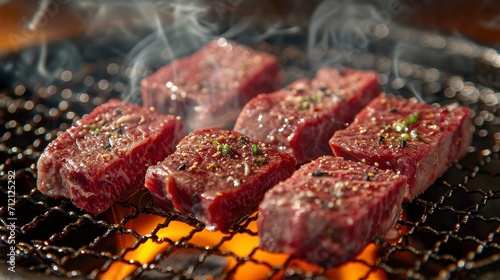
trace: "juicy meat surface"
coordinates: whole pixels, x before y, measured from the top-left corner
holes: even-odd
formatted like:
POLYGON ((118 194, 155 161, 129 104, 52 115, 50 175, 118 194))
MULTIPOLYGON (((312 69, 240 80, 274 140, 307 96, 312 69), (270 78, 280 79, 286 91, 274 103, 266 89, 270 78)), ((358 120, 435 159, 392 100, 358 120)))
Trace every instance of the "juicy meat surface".
POLYGON ((318 70, 314 79, 310 80, 304 79, 296 81, 284 89, 271 94, 263 94, 259 95, 247 103, 241 112, 236 122, 234 130, 259 140, 270 144, 292 154, 300 164, 326 154, 332 154, 328 142, 334 132, 345 127, 364 106, 381 92, 377 79, 377 74, 372 71, 362 71, 347 69, 341 71, 337 69, 324 67, 318 70))
POLYGON ((467 147, 471 144, 472 138, 470 112, 468 108, 459 106, 455 108, 437 107, 396 97, 382 95, 374 100, 363 110, 356 117, 353 123, 345 130, 337 131, 329 142, 335 155, 374 164, 385 169, 391 169, 408 177, 408 189, 405 196, 406 200, 412 200, 427 188, 451 166, 452 162, 465 155, 467 147))
POLYGON ((260 52, 234 42, 222 38, 208 42, 201 50, 191 55, 173 62, 163 67, 152 75, 144 79, 141 84, 143 103, 145 107, 153 106, 160 113, 180 115, 190 130, 211 126, 226 127, 233 124, 241 109, 246 102, 258 94, 262 93, 271 92, 279 88, 282 82, 281 70, 276 58, 268 54, 260 52))
POLYGON ((156 207, 168 211, 175 209, 181 212, 193 214, 197 219, 204 223, 209 230, 226 230, 246 215, 250 214, 256 210, 266 191, 279 182, 290 176, 295 169, 295 161, 290 155, 236 132, 223 130, 219 128, 212 127, 194 131, 180 141, 175 152, 169 156, 162 162, 149 168, 147 172, 145 185, 152 193, 156 207))
POLYGON ((89 114, 81 119, 51 142, 43 152, 37 163, 38 173, 38 189, 43 193, 52 197, 65 197, 72 200, 74 205, 94 214, 98 214, 106 210, 117 200, 124 200, 140 188, 144 180, 144 176, 149 165, 155 164, 174 151, 175 146, 185 134, 181 120, 177 117, 161 115, 150 109, 112 99, 108 102, 96 108, 89 114))
POLYGON ((300 167, 291 177, 272 188, 266 195, 261 205, 258 221, 260 248, 270 251, 287 253, 321 265, 333 266, 341 264, 351 259, 376 237, 384 235, 397 221, 401 210, 406 181, 406 177, 389 170, 384 170, 362 163, 331 156, 324 156, 300 167))

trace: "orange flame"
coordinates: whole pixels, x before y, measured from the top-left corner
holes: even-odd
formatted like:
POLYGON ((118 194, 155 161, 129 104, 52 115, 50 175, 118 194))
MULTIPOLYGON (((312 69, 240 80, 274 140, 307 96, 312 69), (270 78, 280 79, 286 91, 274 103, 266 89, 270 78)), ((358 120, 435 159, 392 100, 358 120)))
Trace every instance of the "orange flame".
MULTIPOLYGON (((274 267, 285 267, 298 270, 304 273, 316 273, 321 271, 321 267, 305 261, 294 260, 287 264, 291 255, 285 254, 272 253, 258 249, 259 242, 258 237, 247 233, 226 234, 218 231, 212 232, 206 230, 198 231, 192 226, 178 221, 170 221, 165 227, 161 227, 155 234, 158 238, 155 242, 151 237, 142 243, 137 244, 136 237, 126 234, 119 237, 119 248, 135 248, 125 253, 123 257, 127 262, 115 261, 97 278, 104 279, 124 279, 135 271, 138 267, 134 262, 142 264, 152 262, 156 255, 168 249, 175 241, 186 242, 194 246, 198 246, 209 250, 214 249, 228 253, 226 271, 231 271, 232 279, 247 279, 250 274, 254 280, 268 278, 273 269, 263 263, 269 264, 274 267), (247 257, 251 254, 252 261, 238 262, 237 258, 230 256, 247 257)), ((332 279, 359 279, 368 275, 367 279, 372 280, 376 279, 381 280, 386 278, 385 273, 380 269, 370 272, 371 266, 358 262, 349 262, 341 266, 324 271, 325 275, 332 279)), ((165 223, 165 218, 154 215, 141 214, 136 218, 129 221, 125 226, 132 229, 142 236, 151 234, 159 224, 165 223)), ((371 265, 375 263, 378 247, 371 243, 355 258, 371 265)), ((254 219, 248 224, 247 229, 252 232, 257 232, 257 223, 254 219)), ((282 277, 284 272, 279 271, 273 278, 282 277)))

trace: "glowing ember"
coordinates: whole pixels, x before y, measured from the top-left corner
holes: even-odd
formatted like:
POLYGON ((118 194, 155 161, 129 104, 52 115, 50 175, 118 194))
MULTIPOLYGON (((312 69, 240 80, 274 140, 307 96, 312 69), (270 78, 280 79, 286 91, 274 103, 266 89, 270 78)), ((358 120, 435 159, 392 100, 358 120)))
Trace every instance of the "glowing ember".
MULTIPOLYGON (((140 214, 137 218, 130 220, 126 225, 130 233, 120 235, 118 241, 120 249, 128 248, 123 254, 124 261, 113 261, 105 272, 97 277, 101 279, 123 279, 130 275, 140 274, 143 269, 147 272, 153 269, 169 273, 192 273, 195 268, 203 265, 208 257, 215 256, 227 261, 217 261, 216 265, 225 265, 218 273, 230 275, 232 279, 248 279, 249 274, 254 279, 263 279, 267 278, 276 279, 297 273, 304 274, 315 274, 320 273, 332 279, 378 279, 386 279, 385 273, 380 269, 374 269, 378 247, 373 244, 368 245, 357 257, 355 261, 347 263, 339 267, 327 269, 326 272, 322 267, 294 258, 287 254, 269 253, 258 248, 257 224, 255 215, 249 218, 248 223, 241 232, 232 233, 212 232, 192 226, 184 222, 172 220, 155 215, 140 214), (194 248, 193 251, 201 253, 188 258, 193 262, 186 271, 184 265, 161 267, 161 258, 175 258, 175 252, 190 251, 185 248, 194 248), (131 233, 136 232, 140 237, 131 233), (154 263, 156 265, 143 265, 154 263)), ((211 263, 205 266, 215 265, 211 263)))

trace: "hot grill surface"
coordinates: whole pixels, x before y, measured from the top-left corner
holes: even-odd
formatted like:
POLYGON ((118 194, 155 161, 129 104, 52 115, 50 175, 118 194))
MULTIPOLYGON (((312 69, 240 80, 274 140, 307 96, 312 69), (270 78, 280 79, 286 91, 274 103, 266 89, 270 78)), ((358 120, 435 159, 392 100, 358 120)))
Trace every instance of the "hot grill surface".
MULTIPOLYGON (((22 53, 3 58, 3 78, 0 89, 0 173, 1 177, 0 242, 1 258, 7 256, 10 217, 15 217, 16 265, 23 268, 68 277, 80 277, 99 278, 114 262, 122 263, 131 269, 131 277, 150 279, 161 273, 168 277, 193 278, 201 275, 221 273, 225 276, 233 276, 246 262, 256 263, 270 270, 269 278, 282 276, 293 279, 312 278, 326 279, 327 268, 320 268, 312 272, 304 272, 292 257, 279 267, 255 257, 261 250, 257 247, 251 249, 249 254, 243 257, 224 249, 224 245, 243 233, 256 236, 256 231, 248 225, 257 220, 256 214, 236 225, 230 233, 222 234, 214 246, 201 246, 191 242, 196 234, 203 230, 203 225, 191 218, 172 213, 165 213, 151 231, 145 232, 134 226, 142 222, 145 217, 158 217, 146 192, 141 192, 127 202, 119 203, 111 210, 95 217, 77 209, 67 200, 46 197, 36 190, 36 161, 47 144, 84 114, 112 97, 121 97, 128 91, 127 80, 133 75, 145 76, 155 69, 144 68, 136 72, 121 66, 121 60, 91 61, 82 63, 75 72, 59 67, 54 79, 45 79, 41 76, 34 80, 20 83, 9 74, 10 65, 22 64, 22 53), (166 245, 165 249, 147 263, 128 258, 127 254, 148 241, 166 245), (192 226, 177 240, 159 237, 159 232, 169 228, 176 221, 192 226), (8 202, 8 174, 15 171, 15 215, 11 216, 5 202, 8 202), (226 257, 236 263, 229 271, 223 271, 226 257), (187 265, 170 264, 177 258, 189 259, 187 265)), ((379 80, 385 91, 407 97, 419 93, 426 102, 443 104, 458 103, 473 109, 474 136, 473 143, 465 157, 457 162, 423 194, 412 202, 404 204, 404 212, 398 222, 399 235, 390 240, 379 239, 375 242, 380 248, 374 265, 358 259, 353 261, 372 269, 366 276, 381 268, 389 278, 469 278, 499 269, 500 247, 500 98, 498 78, 499 70, 489 58, 488 48, 480 49, 477 55, 462 55, 458 47, 453 54, 462 57, 476 67, 474 73, 468 74, 461 69, 442 69, 429 63, 415 63, 395 60, 384 54, 375 54, 370 51, 350 54, 352 59, 343 65, 377 70, 380 74, 379 80)), ((327 59, 330 53, 313 49, 308 53, 301 44, 282 44, 283 40, 255 43, 255 48, 277 55, 284 68, 288 81, 314 73, 307 61, 327 59)), ((132 95, 129 101, 141 103, 137 95, 132 95)), ((415 42, 427 35, 415 33, 415 42)), ((447 44, 449 39, 440 37, 447 44)))

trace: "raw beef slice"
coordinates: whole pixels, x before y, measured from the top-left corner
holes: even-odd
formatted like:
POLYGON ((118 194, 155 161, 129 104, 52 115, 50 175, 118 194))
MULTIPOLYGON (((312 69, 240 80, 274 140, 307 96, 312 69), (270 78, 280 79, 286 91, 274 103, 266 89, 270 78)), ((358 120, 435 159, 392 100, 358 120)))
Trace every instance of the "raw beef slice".
POLYGON ((272 188, 266 195, 260 206, 260 212, 258 220, 260 248, 270 251, 287 253, 321 265, 332 266, 341 264, 351 259, 375 238, 383 235, 396 224, 401 210, 406 181, 406 177, 389 170, 384 170, 365 164, 331 156, 324 156, 302 166, 291 177, 272 188))
POLYGON ((159 70, 142 81, 142 93, 143 103, 145 107, 153 106, 161 113, 180 115, 190 130, 211 126, 226 127, 233 124, 241 109, 246 102, 258 94, 275 91, 281 85, 282 75, 276 58, 268 54, 260 52, 234 42, 221 38, 210 42, 199 51, 187 57, 175 61, 159 70))
POLYGON ((406 200, 412 200, 427 188, 450 167, 453 161, 462 157, 466 152, 467 147, 471 144, 472 138, 470 115, 468 108, 459 106, 455 108, 439 107, 395 97, 382 95, 374 100, 363 110, 356 117, 355 121, 346 129, 335 133, 330 142, 331 147, 335 155, 373 164, 385 169, 391 169, 408 177, 408 189, 405 196, 406 200))
POLYGON ((332 154, 328 142, 336 130, 345 128, 354 119, 355 115, 375 97, 381 93, 377 80, 377 74, 372 71, 361 71, 349 69, 340 70, 325 67, 318 70, 315 78, 311 80, 303 79, 295 82, 286 88, 271 94, 262 94, 251 100, 243 109, 236 122, 234 130, 259 140, 270 144, 292 154, 299 164, 326 154, 332 154))
POLYGON ((175 209, 181 212, 193 214, 199 220, 204 223, 209 230, 225 230, 245 216, 256 210, 266 191, 279 182, 290 176, 295 169, 295 161, 290 155, 236 132, 223 130, 218 128, 206 128, 192 132, 179 143, 175 152, 169 156, 162 162, 148 169, 146 177, 146 186, 152 193, 156 207, 168 211, 175 209))
POLYGON ((149 165, 155 164, 174 151, 175 146, 185 134, 181 120, 177 117, 160 115, 153 110, 126 103, 113 99, 95 109, 89 114, 78 121, 74 125, 51 142, 42 154, 37 164, 38 172, 38 189, 44 194, 54 197, 65 197, 71 199, 74 205, 94 214, 99 214, 108 208, 117 200, 123 200, 139 189, 144 181, 144 176, 149 165))

